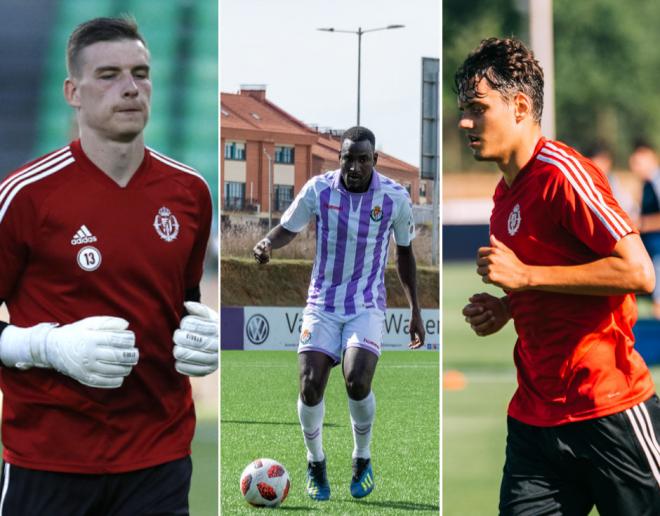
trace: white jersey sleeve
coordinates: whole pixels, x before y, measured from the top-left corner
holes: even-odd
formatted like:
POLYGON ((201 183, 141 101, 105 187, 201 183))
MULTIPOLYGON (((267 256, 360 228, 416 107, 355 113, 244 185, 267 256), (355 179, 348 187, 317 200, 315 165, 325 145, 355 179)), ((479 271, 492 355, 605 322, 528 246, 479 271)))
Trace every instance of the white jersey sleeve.
POLYGON ((412 205, 409 195, 406 192, 398 201, 399 206, 398 211, 392 225, 395 241, 398 246, 409 246, 415 237, 415 229, 412 205))
POLYGON ((305 184, 290 206, 285 211, 281 218, 280 223, 286 230, 296 233, 298 233, 304 229, 315 214, 316 197, 316 192, 314 186, 314 180, 312 179, 305 184))

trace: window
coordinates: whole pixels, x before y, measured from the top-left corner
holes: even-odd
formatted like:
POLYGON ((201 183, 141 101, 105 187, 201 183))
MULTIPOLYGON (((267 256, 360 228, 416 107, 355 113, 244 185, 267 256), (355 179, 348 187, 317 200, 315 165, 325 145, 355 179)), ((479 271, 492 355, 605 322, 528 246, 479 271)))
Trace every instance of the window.
POLYGON ((294 164, 295 158, 295 151, 294 147, 276 146, 275 149, 275 163, 290 164, 294 164))
POLYGON ((225 142, 224 156, 226 160, 236 160, 245 161, 245 144, 237 142, 225 142))
POLYGON ((289 185, 275 185, 275 211, 284 212, 289 206, 293 200, 293 195, 294 187, 289 185))
POLYGON ((241 210, 244 208, 245 198, 245 183, 239 182, 225 181, 225 209, 232 210, 241 210))
POLYGON ((419 193, 420 197, 426 197, 426 183, 425 181, 421 181, 419 185, 419 193))

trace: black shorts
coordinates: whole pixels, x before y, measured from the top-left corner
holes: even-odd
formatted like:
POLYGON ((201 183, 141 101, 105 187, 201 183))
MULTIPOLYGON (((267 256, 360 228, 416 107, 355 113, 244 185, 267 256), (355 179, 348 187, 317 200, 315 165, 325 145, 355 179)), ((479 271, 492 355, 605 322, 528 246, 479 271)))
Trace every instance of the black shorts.
POLYGON ((587 516, 595 504, 601 516, 627 516, 660 515, 660 401, 655 395, 645 402, 619 413, 600 418, 553 427, 538 427, 525 424, 509 417, 505 464, 500 493, 500 515, 548 515, 587 516))
POLYGON ((188 515, 188 496, 192 471, 192 463, 190 457, 185 458, 148 468, 125 473, 109 474, 84 474, 53 472, 27 469, 4 463, 1 482, 0 515, 23 516, 105 516, 188 515))

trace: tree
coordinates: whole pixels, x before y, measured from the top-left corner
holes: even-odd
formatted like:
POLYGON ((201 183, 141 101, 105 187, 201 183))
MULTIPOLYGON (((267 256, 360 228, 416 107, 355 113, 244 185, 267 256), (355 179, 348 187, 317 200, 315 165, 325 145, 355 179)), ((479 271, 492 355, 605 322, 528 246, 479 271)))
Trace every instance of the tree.
MULTIPOLYGON (((616 150, 618 166, 626 166, 626 157, 634 139, 641 136, 660 145, 660 97, 658 90, 660 63, 660 47, 657 43, 657 31, 660 26, 660 2, 645 0, 628 3, 617 0, 595 0, 587 2, 576 2, 569 0, 554 0, 555 71, 557 138, 582 150, 595 140, 606 141, 616 150)), ((520 8, 527 6, 526 1, 502 0, 476 0, 466 3, 455 0, 445 0, 443 7, 443 128, 444 132, 443 165, 446 171, 480 168, 472 161, 456 126, 458 116, 453 85, 453 74, 469 52, 484 38, 515 36, 527 41, 527 13, 520 8)))

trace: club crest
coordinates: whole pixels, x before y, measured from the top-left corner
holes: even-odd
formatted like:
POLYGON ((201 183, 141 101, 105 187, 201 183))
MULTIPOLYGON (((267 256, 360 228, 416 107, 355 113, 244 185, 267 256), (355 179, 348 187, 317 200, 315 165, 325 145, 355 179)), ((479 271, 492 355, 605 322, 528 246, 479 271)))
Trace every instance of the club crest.
POLYGON ((155 217, 153 225, 156 231, 161 238, 167 242, 171 242, 177 238, 180 227, 178 221, 168 208, 162 206, 158 211, 158 213, 155 217))
POLYGON ((312 335, 310 331, 308 329, 304 329, 301 333, 300 338, 300 342, 303 346, 304 345, 308 344, 311 340, 312 335))
POLYGON ((507 228, 510 236, 515 235, 519 228, 521 223, 520 205, 516 204, 512 210, 508 218, 507 228))
POLYGON ((370 214, 370 218, 375 222, 379 221, 383 218, 383 214, 382 209, 380 206, 376 206, 371 210, 370 214))

